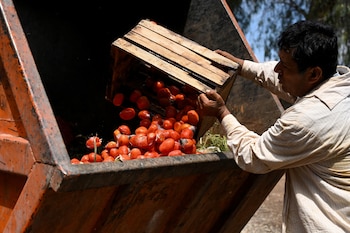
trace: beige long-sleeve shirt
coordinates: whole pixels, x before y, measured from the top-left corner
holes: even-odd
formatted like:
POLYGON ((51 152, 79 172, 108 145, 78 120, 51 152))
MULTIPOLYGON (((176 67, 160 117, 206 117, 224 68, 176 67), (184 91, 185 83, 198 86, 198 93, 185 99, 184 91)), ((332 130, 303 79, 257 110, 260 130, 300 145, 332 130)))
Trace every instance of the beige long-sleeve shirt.
MULTIPOLYGON (((297 99, 293 105, 284 111, 274 125, 261 135, 256 134, 240 124, 233 115, 227 115, 222 121, 222 125, 227 134, 228 144, 234 155, 237 164, 243 169, 250 172, 260 174, 279 169, 286 169, 286 186, 284 203, 282 232, 289 232, 302 233, 329 232, 333 233, 344 232, 350 232, 350 69, 340 65, 337 70, 338 74, 322 84, 304 97, 297 99)), ((241 71, 241 75, 257 82, 285 100, 294 101, 291 96, 283 92, 278 83, 277 75, 273 70, 276 62, 260 63, 245 61, 241 71)))

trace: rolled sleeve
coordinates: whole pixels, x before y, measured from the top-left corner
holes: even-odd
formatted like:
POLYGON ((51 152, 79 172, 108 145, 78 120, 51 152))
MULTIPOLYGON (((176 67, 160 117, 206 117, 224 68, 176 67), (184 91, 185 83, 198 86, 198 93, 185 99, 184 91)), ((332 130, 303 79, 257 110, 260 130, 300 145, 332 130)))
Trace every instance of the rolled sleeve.
POLYGON ((282 99, 290 103, 295 103, 296 98, 292 96, 287 92, 283 91, 282 87, 279 83, 278 74, 274 70, 274 69, 278 62, 276 61, 272 61, 261 63, 253 62, 245 59, 240 74, 244 77, 251 80, 264 87, 277 96, 282 99))
POLYGON ((244 126, 240 124, 236 118, 231 114, 224 117, 221 123, 226 132, 227 138, 227 143, 234 156, 235 161, 239 167, 246 171, 254 173, 267 173, 270 169, 266 167, 263 161, 257 159, 253 149, 257 141, 259 140, 260 136, 254 132, 249 130, 244 126))

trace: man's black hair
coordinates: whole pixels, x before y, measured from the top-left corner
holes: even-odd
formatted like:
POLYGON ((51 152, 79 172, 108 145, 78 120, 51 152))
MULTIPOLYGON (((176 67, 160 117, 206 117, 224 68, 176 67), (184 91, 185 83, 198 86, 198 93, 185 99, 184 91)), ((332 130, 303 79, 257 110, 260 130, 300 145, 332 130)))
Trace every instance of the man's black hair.
POLYGON ((324 79, 331 78, 336 71, 338 52, 337 36, 333 28, 319 22, 311 21, 307 21, 303 20, 291 25, 282 32, 279 38, 278 43, 279 49, 288 50, 293 51, 292 56, 298 66, 299 72, 304 72, 307 68, 319 66, 322 70, 324 79))

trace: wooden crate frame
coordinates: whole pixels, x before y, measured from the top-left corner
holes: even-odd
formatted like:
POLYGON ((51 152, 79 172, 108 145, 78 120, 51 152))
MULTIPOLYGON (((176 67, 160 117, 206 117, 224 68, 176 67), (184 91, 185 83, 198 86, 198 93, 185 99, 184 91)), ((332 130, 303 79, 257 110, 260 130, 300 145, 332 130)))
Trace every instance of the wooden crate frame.
MULTIPOLYGON (((215 89, 226 100, 236 77, 236 73, 238 64, 201 45, 182 36, 150 20, 144 19, 139 22, 134 28, 122 37, 114 41, 112 45, 113 69, 112 80, 107 93, 107 99, 112 100, 114 95, 121 87, 122 83, 129 82, 133 78, 132 71, 139 68, 142 64, 163 73, 170 79, 179 85, 187 85, 202 93, 209 89, 215 89)), ((201 117, 200 124, 196 132, 197 139, 202 136, 211 127, 216 118, 205 116, 201 117)))

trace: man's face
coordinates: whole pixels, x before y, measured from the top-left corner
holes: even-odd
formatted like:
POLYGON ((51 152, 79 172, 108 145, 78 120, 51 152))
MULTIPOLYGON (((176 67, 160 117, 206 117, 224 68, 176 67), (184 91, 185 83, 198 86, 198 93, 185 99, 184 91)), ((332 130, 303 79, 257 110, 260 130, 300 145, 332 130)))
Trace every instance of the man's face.
POLYGON ((294 96, 300 97, 305 95, 309 89, 309 86, 307 82, 307 78, 304 76, 309 72, 304 72, 300 73, 298 69, 297 63, 293 60, 292 55, 293 50, 280 50, 279 52, 280 62, 275 66, 274 71, 279 74, 278 76, 280 84, 282 85, 282 89, 287 92, 294 96))

